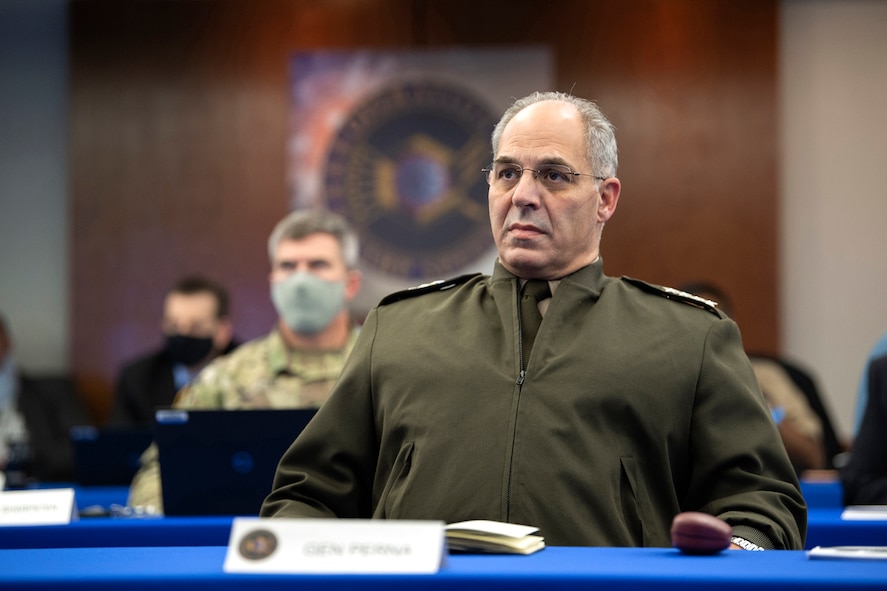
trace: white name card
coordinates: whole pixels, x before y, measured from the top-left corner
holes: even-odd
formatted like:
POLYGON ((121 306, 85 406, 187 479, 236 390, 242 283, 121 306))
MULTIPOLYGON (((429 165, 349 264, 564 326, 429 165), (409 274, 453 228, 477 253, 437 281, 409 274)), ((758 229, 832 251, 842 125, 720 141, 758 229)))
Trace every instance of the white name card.
POLYGON ((841 517, 842 520, 869 520, 880 521, 887 520, 887 505, 852 505, 844 508, 841 517))
POLYGON ((3 491, 0 495, 0 526, 46 525, 69 524, 75 514, 74 493, 73 487, 63 489, 46 489, 3 491))
POLYGON ((444 523, 435 521, 322 519, 234 518, 224 566, 224 572, 239 573, 360 574, 402 573, 417 574, 431 574, 438 571, 443 560, 445 545, 444 523))

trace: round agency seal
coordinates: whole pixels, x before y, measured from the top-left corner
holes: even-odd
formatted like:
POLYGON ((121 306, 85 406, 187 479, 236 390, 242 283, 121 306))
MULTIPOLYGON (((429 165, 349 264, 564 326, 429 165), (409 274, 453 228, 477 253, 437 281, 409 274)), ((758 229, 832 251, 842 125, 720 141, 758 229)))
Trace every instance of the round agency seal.
POLYGON ((328 207, 349 219, 360 237, 362 259, 378 269, 399 277, 414 278, 447 276, 487 252, 493 244, 489 223, 487 199, 488 186, 480 170, 490 159, 490 135, 496 120, 486 105, 465 90, 446 83, 421 79, 394 83, 366 99, 352 111, 332 140, 323 177, 328 207))
POLYGON ((271 532, 267 530, 259 529, 248 533, 242 538, 238 547, 240 553, 245 559, 252 560, 260 560, 268 557, 277 549, 277 537, 271 532))

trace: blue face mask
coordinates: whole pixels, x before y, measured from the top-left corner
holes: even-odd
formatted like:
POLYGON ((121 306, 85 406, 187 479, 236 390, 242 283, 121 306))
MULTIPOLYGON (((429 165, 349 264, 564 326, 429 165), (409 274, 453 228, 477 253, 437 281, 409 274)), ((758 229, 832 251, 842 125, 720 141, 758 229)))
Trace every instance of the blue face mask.
POLYGON ((299 334, 311 335, 322 331, 328 327, 336 316, 343 308, 345 300, 345 281, 326 281, 309 272, 297 272, 271 284, 271 297, 278 314, 289 328, 299 334))

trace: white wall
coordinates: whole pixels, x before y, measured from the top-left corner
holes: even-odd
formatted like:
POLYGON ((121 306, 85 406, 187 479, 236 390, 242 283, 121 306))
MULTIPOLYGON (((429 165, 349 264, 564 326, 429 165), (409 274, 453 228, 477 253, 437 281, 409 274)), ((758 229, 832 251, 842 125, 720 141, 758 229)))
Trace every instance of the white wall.
MULTIPOLYGON (((857 381, 869 348, 887 326, 887 184, 887 2, 878 0, 782 0, 781 48, 782 188, 782 331, 785 352, 813 369, 844 436, 850 433, 857 381)), ((64 0, 1 0, 0 5, 0 309, 9 317, 16 335, 18 360, 32 369, 63 369, 67 367, 68 313, 66 135, 66 41, 64 0)), ((754 190, 754 174, 749 173, 748 190, 754 190)))
POLYGON ((36 371, 62 371, 68 368, 67 160, 67 49, 65 0, 0 0, 0 310, 5 316, 13 334, 15 356, 23 366, 36 371))
POLYGON ((845 436, 850 435, 858 382, 868 350, 887 328, 887 109, 887 2, 876 0, 783 0, 780 45, 782 173, 781 188, 782 284, 781 307, 783 352, 813 368, 840 430, 845 436))

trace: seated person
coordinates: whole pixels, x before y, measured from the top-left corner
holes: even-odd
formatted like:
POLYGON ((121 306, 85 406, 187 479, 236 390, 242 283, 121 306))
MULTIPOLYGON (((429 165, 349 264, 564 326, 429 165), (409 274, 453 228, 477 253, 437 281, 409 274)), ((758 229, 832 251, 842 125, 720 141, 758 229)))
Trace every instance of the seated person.
POLYGON ((164 298, 161 328, 165 341, 163 347, 128 363, 121 370, 116 385, 114 403, 109 424, 113 426, 152 426, 155 408, 170 406, 177 391, 186 385, 213 359, 232 350, 236 345, 229 313, 229 299, 226 289, 214 281, 198 276, 181 278, 169 290, 164 298))
POLYGON ((804 395, 785 370, 776 360, 751 354, 749 357, 758 382, 769 405, 787 453, 799 474, 809 470, 822 470, 827 468, 821 422, 809 405, 804 395))
POLYGON ((71 427, 92 423, 72 380, 69 376, 30 375, 20 371, 14 359, 11 333, 4 319, 0 315, 0 471, 6 473, 6 486, 19 487, 38 482, 72 482, 74 478, 73 448, 69 434, 71 427))
MULTIPOLYGON (((186 387, 178 394, 173 406, 179 408, 228 409, 318 407, 325 401, 357 337, 358 327, 352 322, 348 305, 359 292, 361 277, 358 269, 358 244, 356 235, 344 219, 330 212, 314 210, 300 210, 289 214, 276 225, 268 241, 271 270, 269 278, 271 297, 279 318, 268 335, 243 344, 230 354, 214 360, 186 387)), ((141 458, 142 466, 133 479, 128 504, 152 513, 162 513, 162 489, 157 447, 152 444, 141 458)))
POLYGON ((451 522, 481 518, 537 526, 549 546, 671 546, 670 526, 677 513, 700 510, 722 519, 733 528, 733 548, 803 548, 807 511, 796 477, 742 347, 736 323, 700 299, 637 280, 605 276, 599 246, 602 228, 614 213, 621 188, 613 127, 595 104, 568 94, 534 93, 511 106, 492 132, 493 163, 484 170, 489 186, 489 215, 498 258, 490 275, 474 274, 390 295, 371 310, 330 397, 280 460, 273 487, 260 510, 264 517, 431 519, 451 522))
POLYGON ((20 378, 13 358, 11 336, 8 331, 5 319, 0 315, 0 472, 9 473, 6 479, 10 486, 18 486, 24 483, 24 463, 27 458, 28 433, 25 422, 19 407, 20 378))
POLYGON ((858 432, 867 406, 869 365, 874 359, 887 354, 887 333, 884 333, 872 348, 864 365, 858 386, 857 397, 853 428, 853 432, 854 436, 858 432))
POLYGON ((868 366, 867 385, 867 404, 860 427, 854 442, 847 465, 840 472, 844 493, 843 501, 845 505, 887 505, 887 355, 872 360, 868 366))

